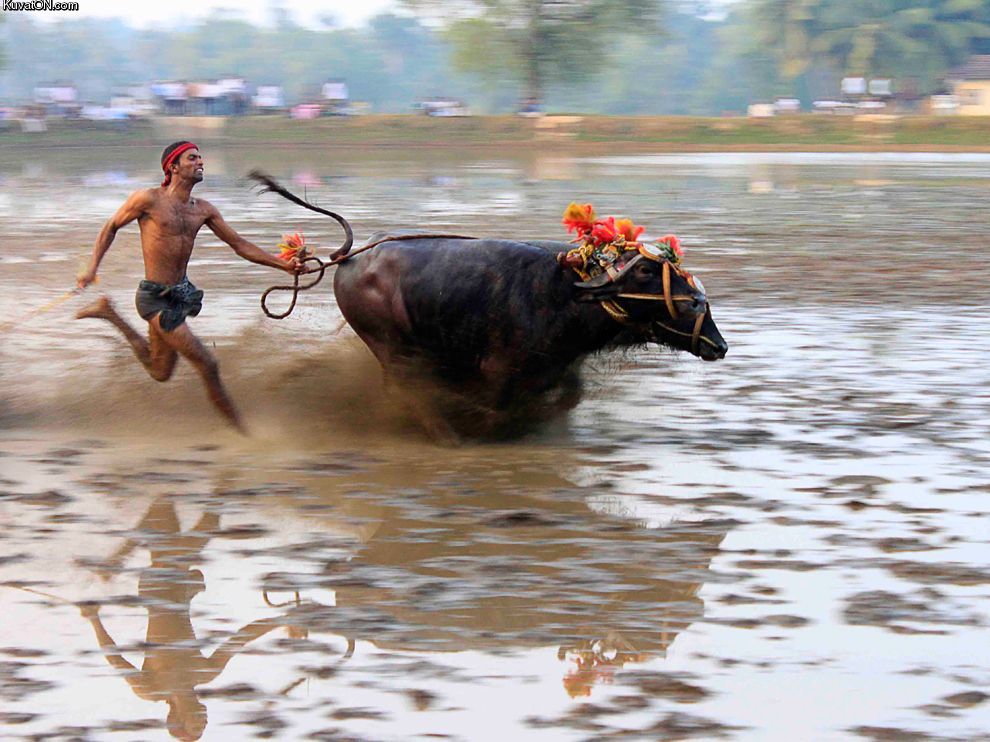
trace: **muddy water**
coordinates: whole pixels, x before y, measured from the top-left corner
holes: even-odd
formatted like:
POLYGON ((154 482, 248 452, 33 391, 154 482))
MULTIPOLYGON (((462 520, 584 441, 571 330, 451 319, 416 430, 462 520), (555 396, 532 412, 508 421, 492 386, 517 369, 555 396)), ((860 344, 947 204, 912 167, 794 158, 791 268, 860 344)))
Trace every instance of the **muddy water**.
MULTIPOLYGON (((282 230, 300 228, 320 246, 340 239, 327 223, 271 196, 255 197, 240 175, 257 165, 353 219, 359 238, 378 230, 427 228, 461 233, 556 237, 560 211, 573 198, 634 216, 655 235, 676 231, 688 247, 687 265, 704 279, 730 355, 717 365, 650 349, 592 360, 585 370, 589 394, 568 419, 518 443, 437 448, 382 391, 376 365, 341 322, 328 288, 306 295, 294 316, 278 324, 260 316, 256 297, 274 278, 204 235, 189 274, 207 293, 206 308, 191 326, 210 343, 255 436, 243 440, 222 428, 187 366, 164 387, 148 380, 108 326, 68 320, 81 298, 32 314, 65 291, 102 222, 132 189, 155 181, 154 152, 0 154, 0 313, 6 322, 0 351, 0 736, 165 739, 315 738, 406 739, 435 734, 458 739, 718 738, 986 738, 990 723, 990 558, 986 499, 990 492, 987 227, 988 157, 916 155, 706 155, 614 158, 504 157, 487 153, 434 154, 208 151, 204 192, 247 237, 271 246, 282 230)), ((129 312, 140 269, 136 228, 123 231, 106 260, 99 288, 129 312)))

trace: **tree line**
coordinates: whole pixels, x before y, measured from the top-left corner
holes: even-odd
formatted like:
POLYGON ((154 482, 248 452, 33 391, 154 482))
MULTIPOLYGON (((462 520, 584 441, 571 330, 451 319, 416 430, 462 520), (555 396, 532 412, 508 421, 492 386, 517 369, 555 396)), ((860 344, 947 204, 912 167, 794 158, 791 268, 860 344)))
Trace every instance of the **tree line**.
POLYGON ((313 100, 327 77, 346 78, 353 98, 369 102, 377 112, 407 112, 416 101, 438 96, 460 98, 479 113, 513 111, 525 101, 551 111, 628 114, 710 114, 745 110, 747 103, 784 96, 809 100, 837 95, 842 76, 892 77, 898 87, 922 95, 940 90, 946 71, 972 54, 990 54, 990 0, 550 0, 405 0, 407 13, 378 15, 362 28, 302 27, 282 8, 269 26, 254 26, 232 11, 217 11, 201 21, 171 29, 135 29, 122 22, 80 18, 42 24, 19 12, 0 16, 0 98, 8 103, 29 99, 34 85, 55 80, 72 80, 85 100, 106 101, 114 88, 155 80, 198 80, 238 74, 257 84, 282 84, 290 101, 313 100))

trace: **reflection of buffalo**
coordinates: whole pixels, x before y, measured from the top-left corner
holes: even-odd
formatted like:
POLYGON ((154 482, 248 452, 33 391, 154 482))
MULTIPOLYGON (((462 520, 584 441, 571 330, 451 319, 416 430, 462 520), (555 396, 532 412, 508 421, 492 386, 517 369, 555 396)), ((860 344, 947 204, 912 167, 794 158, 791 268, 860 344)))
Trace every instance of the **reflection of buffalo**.
MULTIPOLYGON (((563 478, 534 469, 518 470, 508 459, 500 474, 493 474, 489 462, 446 474, 429 473, 430 465, 396 466, 396 478, 417 489, 389 499, 387 506, 374 496, 363 510, 361 494, 335 504, 335 511, 374 519, 378 525, 372 537, 356 547, 353 558, 328 565, 323 575, 306 582, 336 590, 336 608, 315 614, 310 628, 371 641, 380 647, 412 651, 484 651, 544 646, 558 647, 560 656, 578 663, 565 682, 570 693, 587 693, 595 679, 626 663, 662 657, 678 633, 703 615, 704 604, 697 595, 729 526, 723 522, 673 523, 659 530, 588 508, 588 492, 563 478)), ((369 485, 360 474, 334 485, 357 493, 369 485)), ((292 587, 292 577, 271 575, 267 586, 275 590, 292 587)), ((389 476, 377 469, 374 484, 381 485, 389 476)))

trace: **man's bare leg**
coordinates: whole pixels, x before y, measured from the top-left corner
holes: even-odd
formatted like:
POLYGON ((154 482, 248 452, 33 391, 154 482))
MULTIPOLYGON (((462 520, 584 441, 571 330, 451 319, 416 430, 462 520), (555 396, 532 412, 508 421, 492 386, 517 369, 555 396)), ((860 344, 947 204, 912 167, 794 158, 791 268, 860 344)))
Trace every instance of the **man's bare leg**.
POLYGON ((173 330, 166 332, 159 327, 160 316, 156 316, 149 323, 153 337, 157 332, 163 342, 180 355, 190 361, 200 374, 205 384, 210 400, 222 415, 240 432, 246 435, 247 431, 241 420, 238 412, 220 380, 218 364, 215 358, 191 331, 187 324, 183 323, 173 330))
POLYGON ((135 330, 117 313, 107 296, 101 296, 96 301, 80 310, 76 315, 76 319, 89 318, 105 319, 119 330, 132 348, 135 355, 153 379, 162 382, 166 381, 172 376, 178 356, 175 350, 161 338, 161 331, 149 324, 149 340, 145 339, 135 330))
POLYGON ((105 319, 118 328, 132 348, 136 356, 152 378, 158 381, 166 381, 172 376, 178 356, 182 355, 191 362, 204 380, 210 400, 226 419, 242 433, 247 433, 238 413, 220 380, 216 360, 192 333, 185 323, 169 333, 162 330, 157 316, 149 322, 149 341, 142 337, 117 313, 109 299, 104 296, 78 312, 76 318, 94 318, 105 319))

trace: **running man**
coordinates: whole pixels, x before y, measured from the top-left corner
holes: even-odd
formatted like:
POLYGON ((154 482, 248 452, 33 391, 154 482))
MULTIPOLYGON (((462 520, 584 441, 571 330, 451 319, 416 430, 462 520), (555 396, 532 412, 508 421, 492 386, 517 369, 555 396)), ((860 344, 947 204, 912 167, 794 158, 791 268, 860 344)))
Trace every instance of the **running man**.
POLYGON ((77 286, 84 288, 95 281, 98 268, 120 228, 138 219, 146 279, 141 281, 136 296, 137 312, 149 325, 148 340, 144 338, 119 315, 108 298, 103 296, 77 313, 76 318, 97 318, 107 320, 121 332, 150 376, 157 381, 167 381, 172 375, 179 355, 190 361, 203 378, 210 400, 225 418, 241 432, 246 432, 239 414, 221 382, 216 359, 191 331, 185 321, 186 317, 199 315, 204 294, 187 279, 186 271, 197 234, 204 224, 241 257, 252 262, 294 274, 305 271, 298 258, 286 262, 241 237, 224 220, 217 209, 206 200, 191 197, 192 188, 203 179, 204 160, 197 146, 186 140, 166 146, 161 158, 164 179, 161 186, 135 191, 103 227, 96 240, 90 265, 77 279, 77 286))

